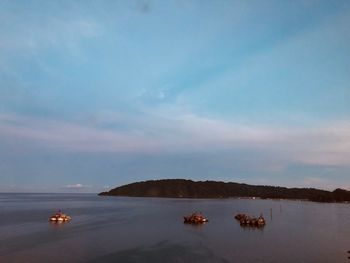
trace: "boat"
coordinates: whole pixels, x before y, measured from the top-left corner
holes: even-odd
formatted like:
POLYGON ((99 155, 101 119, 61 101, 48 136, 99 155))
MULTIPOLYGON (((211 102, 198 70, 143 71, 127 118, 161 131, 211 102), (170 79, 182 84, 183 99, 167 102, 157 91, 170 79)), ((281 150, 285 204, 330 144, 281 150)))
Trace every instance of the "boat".
POLYGON ((208 222, 210 221, 206 218, 200 213, 194 213, 188 216, 184 216, 184 223, 199 224, 208 222))
POLYGON ((54 214, 50 216, 50 221, 53 222, 66 222, 71 220, 71 217, 63 213, 60 210, 54 214))
POLYGON ((243 214, 237 214, 235 217, 236 220, 239 221, 241 226, 259 227, 261 227, 265 226, 266 222, 263 216, 261 214, 258 218, 247 216, 249 215, 243 214))

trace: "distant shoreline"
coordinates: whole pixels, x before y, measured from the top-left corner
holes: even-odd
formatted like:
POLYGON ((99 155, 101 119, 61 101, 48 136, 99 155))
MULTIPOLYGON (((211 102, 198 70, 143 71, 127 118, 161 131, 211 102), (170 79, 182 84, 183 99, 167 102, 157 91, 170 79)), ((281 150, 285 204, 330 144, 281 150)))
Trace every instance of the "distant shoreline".
POLYGON ((138 196, 118 195, 114 195, 104 194, 104 192, 96 194, 99 196, 112 197, 137 198, 146 198, 150 199, 155 198, 164 199, 193 200, 219 200, 231 200, 229 199, 236 200, 257 200, 284 201, 305 202, 319 203, 322 204, 350 204, 350 201, 335 201, 331 202, 321 201, 315 201, 306 199, 278 198, 266 198, 254 197, 256 198, 250 197, 219 197, 215 198, 201 197, 175 197, 153 196, 138 196))
POLYGON ((275 186, 267 186, 251 185, 232 182, 204 181, 196 181, 181 179, 166 179, 162 180, 152 180, 132 183, 114 188, 107 192, 98 193, 101 196, 116 196, 139 197, 153 197, 176 198, 205 199, 225 199, 229 198, 252 199, 289 200, 308 201, 327 203, 345 203, 350 202, 350 191, 344 190, 339 188, 333 191, 329 191, 312 188, 290 188, 275 186))

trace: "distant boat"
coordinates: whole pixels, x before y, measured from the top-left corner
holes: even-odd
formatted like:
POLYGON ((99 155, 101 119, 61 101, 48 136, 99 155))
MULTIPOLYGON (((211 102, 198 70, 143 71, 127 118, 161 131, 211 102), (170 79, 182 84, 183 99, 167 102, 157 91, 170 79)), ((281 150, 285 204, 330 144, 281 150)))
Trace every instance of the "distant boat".
POLYGON ((239 221, 241 226, 261 227, 265 226, 266 222, 263 216, 261 215, 257 218, 251 217, 245 214, 237 214, 235 217, 236 220, 239 221))
POLYGON ((54 214, 50 216, 50 221, 53 222, 66 222, 71 220, 71 217, 63 213, 60 210, 54 214))
POLYGON ((189 223, 196 224, 205 223, 209 221, 208 219, 204 217, 201 213, 193 213, 193 214, 188 216, 184 216, 184 223, 189 223))

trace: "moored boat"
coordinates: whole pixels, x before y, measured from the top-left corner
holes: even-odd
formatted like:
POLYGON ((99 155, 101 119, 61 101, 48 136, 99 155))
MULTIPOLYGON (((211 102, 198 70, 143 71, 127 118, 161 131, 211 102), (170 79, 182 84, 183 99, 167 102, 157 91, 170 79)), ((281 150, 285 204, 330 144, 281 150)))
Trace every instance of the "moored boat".
POLYGON ((206 218, 200 213, 193 213, 193 214, 188 216, 184 216, 184 223, 185 223, 199 224, 208 222, 210 221, 206 218))
POLYGON ((239 221, 241 226, 261 227, 265 226, 266 222, 263 216, 261 214, 258 218, 247 216, 249 215, 243 214, 237 214, 235 217, 236 220, 239 221))
POLYGON ((53 222, 66 222, 71 220, 71 217, 63 213, 60 210, 54 214, 50 216, 50 221, 53 222))

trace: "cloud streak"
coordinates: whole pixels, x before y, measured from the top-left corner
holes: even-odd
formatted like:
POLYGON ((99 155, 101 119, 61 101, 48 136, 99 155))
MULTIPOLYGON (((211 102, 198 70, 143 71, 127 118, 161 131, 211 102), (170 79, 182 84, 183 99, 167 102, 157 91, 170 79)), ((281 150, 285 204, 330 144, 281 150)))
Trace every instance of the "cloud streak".
MULTIPOLYGON (((14 143, 29 143, 55 151, 83 152, 142 153, 204 153, 240 150, 263 153, 281 162, 323 165, 350 165, 350 123, 345 121, 322 123, 312 127, 284 127, 237 123, 221 120, 200 117, 193 114, 185 114, 167 118, 159 116, 136 117, 128 120, 119 117, 115 122, 120 122, 128 129, 108 128, 88 123, 58 121, 1 114, 0 119, 0 134, 2 138, 11 138, 14 143)), ((108 119, 109 124, 114 120, 108 119)))

